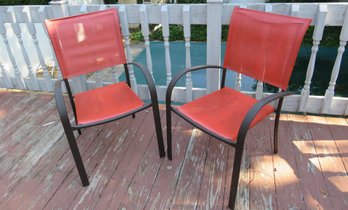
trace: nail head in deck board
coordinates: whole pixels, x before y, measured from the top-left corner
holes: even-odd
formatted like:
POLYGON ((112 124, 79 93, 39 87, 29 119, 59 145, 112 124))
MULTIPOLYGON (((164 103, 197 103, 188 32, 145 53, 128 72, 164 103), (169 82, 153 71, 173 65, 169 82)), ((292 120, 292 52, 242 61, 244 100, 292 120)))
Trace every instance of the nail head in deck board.
POLYGON ((177 185, 175 189, 174 195, 172 201, 171 209, 192 208, 196 208, 199 197, 199 195, 201 184, 203 178, 204 168, 205 165, 210 142, 210 137, 206 134, 196 128, 192 131, 189 144, 185 154, 185 156, 177 185))
MULTIPOLYGON (((305 209, 304 198, 303 191, 306 191, 305 187, 301 185, 301 179, 305 177, 299 176, 296 157, 299 157, 299 152, 292 143, 291 132, 289 129, 289 122, 286 115, 281 115, 279 124, 278 143, 278 154, 273 155, 275 180, 277 196, 278 204, 278 209, 305 209)), ((269 123, 272 137, 273 136, 274 120, 269 123)))
MULTIPOLYGON (((72 174, 71 172, 59 188, 58 188, 53 197, 45 207, 47 209, 66 208, 70 207, 71 204, 80 191, 84 191, 89 189, 93 187, 96 182, 92 180, 98 178, 94 176, 96 168, 100 163, 106 152, 114 142, 117 144, 122 144, 124 139, 121 136, 131 128, 127 126, 130 120, 131 122, 130 117, 128 117, 105 125, 103 131, 97 137, 97 138, 82 157, 88 175, 91 183, 88 187, 83 187, 81 183, 80 179, 75 167, 72 174)), ((138 120, 136 117, 135 121, 141 120, 141 116, 138 120)))
MULTIPOLYGON (((145 209, 165 209, 170 207, 172 199, 182 168, 182 166, 191 134, 192 130, 192 126, 188 123, 181 119, 180 119, 175 127, 173 127, 172 137, 173 149, 173 160, 171 161, 165 159, 160 168, 157 179, 153 186, 148 200, 146 204, 145 209)), ((176 114, 172 114, 172 118, 177 117, 176 114)))
POLYGON ((96 187, 89 188, 82 196, 81 193, 77 196, 71 206, 78 209, 92 207, 97 201, 102 194, 107 184, 112 180, 116 183, 116 189, 115 194, 117 199, 112 199, 111 208, 118 209, 118 207, 122 201, 124 195, 127 191, 129 185, 143 156, 150 141, 155 134, 155 129, 152 111, 147 109, 144 113, 147 112, 145 118, 137 128, 136 133, 131 133, 125 136, 125 142, 120 146, 123 148, 116 149, 117 145, 112 145, 105 155, 95 174, 96 177, 100 178, 96 187), (121 181, 116 181, 116 179, 121 181))
POLYGON ((321 193, 327 193, 327 195, 332 202, 331 208, 336 209, 348 209, 348 186, 344 187, 347 182, 348 184, 348 177, 346 173, 342 173, 345 169, 342 159, 339 156, 339 154, 328 126, 327 127, 325 117, 318 117, 306 116, 307 124, 311 132, 316 151, 320 164, 321 170, 323 173, 326 183, 328 191, 321 193))
POLYGON ((295 150, 298 150, 299 156, 295 155, 297 161, 298 167, 298 173, 303 187, 305 203, 306 207, 310 209, 330 209, 332 206, 331 202, 323 192, 327 192, 327 188, 320 168, 310 168, 310 166, 319 164, 319 161, 317 157, 314 144, 310 133, 306 124, 307 121, 305 116, 301 115, 293 115, 287 115, 290 121, 289 128, 292 134, 290 137, 293 138, 293 143, 296 147, 295 150))
POLYGON ((277 198, 275 190, 274 180, 273 157, 273 152, 271 144, 272 137, 271 136, 270 131, 265 121, 270 119, 266 118, 261 122, 254 127, 249 131, 252 137, 251 142, 248 146, 248 150, 250 155, 250 168, 249 175, 251 176, 250 181, 249 190, 250 188, 250 196, 249 201, 250 209, 277 209, 277 198))

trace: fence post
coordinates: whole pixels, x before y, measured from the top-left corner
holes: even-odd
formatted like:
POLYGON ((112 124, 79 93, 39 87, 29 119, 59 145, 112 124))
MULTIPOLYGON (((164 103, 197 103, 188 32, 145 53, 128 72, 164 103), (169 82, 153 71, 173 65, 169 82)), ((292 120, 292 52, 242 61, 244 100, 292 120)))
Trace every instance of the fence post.
MULTIPOLYGON (((223 0, 207 0, 207 64, 220 65, 221 61, 221 37, 222 15, 222 10, 223 0)), ((214 69, 207 69, 207 93, 210 93, 214 91, 219 89, 220 79, 220 70, 214 69)))

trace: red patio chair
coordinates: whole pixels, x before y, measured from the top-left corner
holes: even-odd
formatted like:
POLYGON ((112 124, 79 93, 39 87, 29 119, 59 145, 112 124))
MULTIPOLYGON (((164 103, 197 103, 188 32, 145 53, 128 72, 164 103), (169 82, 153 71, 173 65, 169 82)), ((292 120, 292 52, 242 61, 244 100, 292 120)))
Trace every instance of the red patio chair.
POLYGON ((248 129, 256 124, 272 112, 276 112, 274 135, 274 153, 277 153, 277 133, 280 113, 284 97, 293 93, 284 90, 286 90, 303 37, 311 21, 310 19, 306 19, 286 16, 239 8, 235 8, 231 18, 225 57, 223 66, 210 65, 200 66, 184 69, 175 76, 170 83, 167 90, 166 99, 168 158, 172 161, 171 111, 172 111, 199 129, 221 141, 236 148, 229 201, 229 207, 234 209, 240 171, 241 160, 243 151, 244 142, 248 129), (177 107, 171 105, 171 99, 172 91, 177 81, 188 72, 199 70, 208 68, 213 69, 222 69, 222 76, 221 89, 193 101, 177 107), (281 92, 276 93, 260 100, 259 101, 249 96, 225 86, 226 69, 235 71, 282 89, 281 92), (276 109, 268 104, 279 99, 278 104, 276 109))
POLYGON ((160 157, 165 156, 160 120, 157 96, 155 86, 149 71, 139 64, 135 63, 127 63, 124 51, 120 29, 118 14, 114 8, 107 10, 80 15, 51 20, 44 20, 62 73, 63 79, 56 82, 55 87, 55 98, 58 111, 78 170, 83 186, 89 185, 89 181, 76 142, 73 131, 77 129, 81 135, 81 129, 114 121, 136 113, 147 108, 152 106, 155 124, 160 157), (68 80, 73 77, 93 72, 117 65, 123 65, 126 77, 126 82, 121 82, 94 89, 79 93, 73 95, 68 80), (150 103, 144 103, 131 89, 128 69, 128 65, 133 65, 143 73, 147 82, 149 88, 151 99, 150 103), (61 84, 64 81, 75 118, 75 123, 70 123, 62 93, 62 89, 61 84))

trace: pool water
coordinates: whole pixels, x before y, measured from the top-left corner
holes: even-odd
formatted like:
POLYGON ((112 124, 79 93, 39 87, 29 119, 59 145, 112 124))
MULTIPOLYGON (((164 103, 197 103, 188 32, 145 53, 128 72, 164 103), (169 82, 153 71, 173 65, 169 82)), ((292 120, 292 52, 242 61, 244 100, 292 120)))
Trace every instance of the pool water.
MULTIPOLYGON (((314 74, 313 75, 311 86, 311 95, 324 95, 330 81, 331 73, 337 53, 337 48, 320 47, 317 55, 314 74)), ((290 82, 289 90, 299 93, 303 87, 306 75, 306 71, 311 53, 311 47, 301 47, 290 82)), ((150 46, 152 57, 154 78, 156 85, 166 85, 165 52, 163 42, 151 42, 150 46)), ((185 68, 185 42, 170 42, 170 48, 172 75, 174 76, 180 70, 185 68)), ((344 53, 343 56, 339 75, 337 81, 335 92, 335 96, 348 96, 348 53, 344 53)), ((206 43, 199 43, 191 42, 191 66, 206 64, 206 43)), ((193 87, 206 87, 206 70, 192 73, 193 87)), ((249 91, 255 90, 256 86, 256 80, 242 75, 242 90, 249 91)), ((231 71, 228 71, 226 82, 227 86, 233 87, 235 82, 235 73, 231 71)), ((146 53, 144 49, 134 60, 143 64, 146 65, 146 53)), ((135 71, 137 82, 141 84, 145 84, 145 80, 139 71, 135 71)), ((264 90, 271 92, 276 91, 276 88, 272 88, 271 86, 266 86, 264 90)), ((177 86, 185 86, 185 77, 178 82, 177 86)), ((222 43, 221 51, 223 60, 226 44, 222 43)))

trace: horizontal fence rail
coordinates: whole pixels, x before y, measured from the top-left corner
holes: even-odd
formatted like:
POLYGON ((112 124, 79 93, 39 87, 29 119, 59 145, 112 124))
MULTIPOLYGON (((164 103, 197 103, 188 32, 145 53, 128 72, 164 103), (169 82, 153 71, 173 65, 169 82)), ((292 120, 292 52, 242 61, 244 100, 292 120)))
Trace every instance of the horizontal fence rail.
MULTIPOLYGON (((162 29, 165 69, 160 70, 162 74, 166 76, 166 84, 172 79, 172 58, 177 55, 170 54, 169 25, 174 24, 182 25, 184 30, 185 58, 183 65, 187 67, 191 67, 191 26, 196 24, 207 25, 207 64, 220 64, 221 56, 221 25, 228 25, 234 7, 240 7, 293 16, 310 18, 314 19, 310 25, 314 26, 313 41, 304 84, 301 94, 287 97, 282 108, 284 111, 348 115, 348 98, 335 96, 335 86, 339 73, 346 44, 348 40, 348 3, 330 3, 322 4, 314 3, 292 4, 224 4, 219 0, 212 0, 205 4, 180 4, 158 5, 143 4, 133 5, 87 5, 73 6, 65 4, 30 6, 0 6, 0 87, 46 91, 53 91, 54 82, 62 77, 43 24, 43 20, 81 14, 106 9, 113 6, 118 9, 121 23, 122 35, 124 39, 124 46, 128 61, 132 61, 129 26, 136 24, 141 25, 141 32, 144 37, 144 49, 146 53, 146 65, 153 76, 153 66, 154 58, 151 52, 150 31, 149 24, 158 24, 162 29), (341 31, 338 41, 337 55, 331 70, 331 77, 324 96, 311 95, 310 88, 313 75, 316 69, 315 62, 323 35, 326 26, 341 26, 341 31)), ((184 87, 175 88, 173 95, 173 100, 179 102, 187 102, 219 88, 220 71, 208 70, 206 88, 195 88, 192 82, 193 75, 187 73, 184 87)), ((122 71, 117 67, 109 69, 111 79, 103 82, 103 75, 96 73, 93 80, 85 76, 72 79, 72 85, 73 93, 109 84, 113 82, 118 82, 122 71)), ((134 91, 144 99, 148 99, 149 95, 145 85, 137 84, 133 67, 129 65, 131 85, 134 91)), ((264 91, 264 84, 258 81, 255 92, 247 92, 252 96, 259 99, 269 94, 264 91)), ((236 74, 235 83, 235 89, 240 90, 244 81, 240 74, 236 74)), ((166 89, 165 85, 157 85, 159 99, 164 100, 166 89)))

